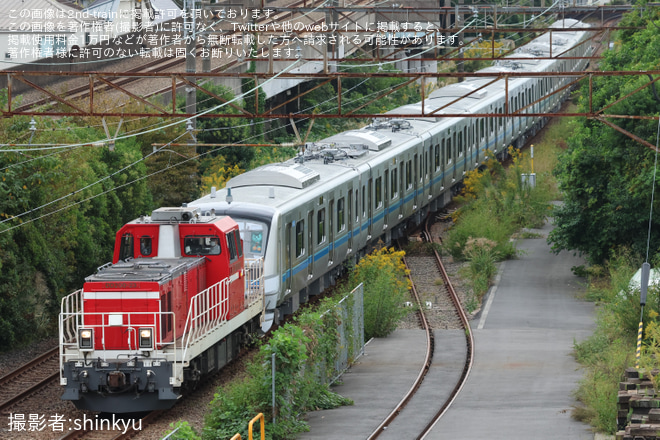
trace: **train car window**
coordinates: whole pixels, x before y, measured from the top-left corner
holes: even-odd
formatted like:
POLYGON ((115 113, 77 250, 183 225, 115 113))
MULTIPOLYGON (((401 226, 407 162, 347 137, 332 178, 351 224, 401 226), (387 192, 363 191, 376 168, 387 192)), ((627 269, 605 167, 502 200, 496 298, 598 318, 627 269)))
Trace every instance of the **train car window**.
POLYGON ((296 257, 300 257, 305 254, 304 237, 304 220, 300 220, 300 221, 296 223, 296 257))
POLYGON ((391 189, 390 194, 391 192, 391 198, 394 199, 398 197, 398 170, 396 167, 392 169, 392 175, 390 185, 391 189))
POLYGON ((352 214, 352 209, 353 191, 349 189, 347 197, 347 205, 348 211, 347 215, 348 223, 349 230, 352 229, 352 221, 353 223, 352 214))
POLYGON ((148 236, 144 236, 140 237, 140 254, 143 256, 149 256, 151 255, 153 250, 152 247, 152 237, 148 236))
POLYGON ((388 196, 390 189, 390 180, 389 175, 390 177, 390 172, 389 170, 385 170, 385 178, 383 186, 383 196, 384 200, 388 200, 388 196))
POLYGON ((432 164, 429 158, 430 155, 428 150, 425 153, 425 161, 426 165, 424 168, 426 171, 426 178, 428 179, 433 170, 432 169, 432 164))
POLYGON ((409 190, 412 188, 413 179, 412 172, 412 160, 411 162, 410 160, 406 162, 406 177, 405 175, 406 182, 406 189, 409 190))
POLYGON ((446 138, 446 150, 445 148, 447 159, 447 165, 451 165, 453 158, 451 137, 446 138))
POLYGON ((336 227, 337 232, 339 232, 344 230, 346 226, 345 217, 345 200, 343 197, 337 200, 337 223, 336 227))
POLYGON ((367 192, 367 203, 365 206, 367 211, 366 215, 371 218, 372 209, 374 205, 373 204, 373 179, 369 179, 368 181, 367 192))
POLYGON ((355 193, 355 207, 354 211, 356 216, 355 218, 355 222, 358 223, 359 223, 359 190, 356 190, 355 193))
MULTIPOLYGON (((435 146, 434 157, 434 161, 435 169, 437 172, 440 168, 441 164, 441 150, 439 144, 435 146)), ((443 142, 444 144, 444 139, 443 142)))
POLYGON ((325 242, 326 238, 325 225, 326 220, 325 219, 325 208, 323 208, 317 212, 317 244, 321 244, 321 243, 325 242))
POLYGON ((206 255, 221 255, 220 239, 216 236, 186 236, 184 239, 184 254, 189 256, 206 255))
POLYGON ((463 155, 463 147, 464 149, 463 140, 463 133, 459 131, 458 136, 458 141, 457 145, 458 151, 458 157, 462 157, 463 155))
POLYGON ((382 189, 382 177, 377 177, 375 183, 375 208, 377 209, 381 208, 383 204, 382 189))
POLYGON ((244 255, 250 258, 254 258, 263 255, 266 245, 265 240, 268 235, 268 225, 262 222, 251 220, 242 219, 237 217, 235 220, 239 227, 238 232, 239 230, 240 241, 238 238, 239 248, 242 240, 242 248, 239 253, 244 255))
POLYGON ((238 257, 242 257, 243 255, 243 248, 239 231, 238 229, 234 231, 234 232, 237 248, 238 257))
POLYGON ((363 184, 362 191, 362 198, 361 200, 363 213, 363 217, 366 218, 367 214, 367 209, 365 196, 366 190, 365 192, 365 187, 363 184))
POLYGON ((483 118, 481 118, 479 122, 479 135, 482 143, 484 142, 486 133, 485 124, 485 119, 483 118))
POLYGON ((121 238, 120 245, 119 259, 124 261, 130 258, 134 258, 134 242, 133 235, 129 233, 125 233, 121 238))
POLYGON ((285 267, 289 269, 291 268, 291 243, 292 239, 291 235, 292 231, 292 223, 287 223, 285 230, 285 267))

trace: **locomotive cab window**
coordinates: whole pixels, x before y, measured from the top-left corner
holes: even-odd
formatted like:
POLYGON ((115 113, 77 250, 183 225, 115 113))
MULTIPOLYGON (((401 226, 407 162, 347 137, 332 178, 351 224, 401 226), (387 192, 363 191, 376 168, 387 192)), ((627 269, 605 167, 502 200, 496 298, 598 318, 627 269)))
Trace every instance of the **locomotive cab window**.
POLYGON ((184 239, 184 253, 189 256, 206 255, 221 255, 220 239, 216 236, 186 236, 184 239))
POLYGON ((148 236, 142 236, 140 239, 140 254, 143 256, 149 256, 151 255, 153 250, 152 237, 148 236))
POLYGON ((234 234, 230 232, 226 235, 227 243, 227 248, 229 252, 230 260, 231 261, 235 261, 238 257, 238 247, 235 234, 234 234))
POLYGON ((121 240, 120 245, 119 259, 125 261, 130 258, 134 258, 134 243, 133 234, 127 233, 122 236, 121 240))
POLYGON ((238 257, 242 257, 243 255, 243 251, 242 240, 240 235, 239 230, 234 230, 234 234, 235 238, 237 251, 238 257))

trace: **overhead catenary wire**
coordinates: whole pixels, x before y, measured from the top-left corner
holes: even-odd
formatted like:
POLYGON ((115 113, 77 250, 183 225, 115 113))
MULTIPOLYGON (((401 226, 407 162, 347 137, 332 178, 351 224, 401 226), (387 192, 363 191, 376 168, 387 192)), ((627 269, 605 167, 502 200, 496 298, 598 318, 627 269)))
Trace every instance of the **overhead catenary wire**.
MULTIPOLYGON (((18 215, 9 218, 0 222, 0 224, 34 212, 87 189, 92 186, 106 180, 132 166, 147 158, 157 151, 157 150, 150 154, 120 170, 100 180, 73 192, 68 195, 18 215)), ((213 111, 238 99, 262 86, 261 84, 250 91, 226 103, 218 105, 187 119, 150 130, 144 131, 141 133, 122 136, 114 140, 123 139, 141 134, 147 133, 188 121, 202 115, 213 111)), ((71 144, 73 145, 23 149, 8 149, 0 150, 0 152, 12 152, 34 151, 42 149, 46 150, 50 149, 67 148, 72 148, 79 147, 86 144, 71 144)), ((296 61, 287 68, 267 81, 271 81, 281 74, 290 69, 298 62, 296 61)), ((457 31, 458 34, 471 25, 468 23, 462 29, 457 31)), ((439 46, 435 46, 424 51, 425 52, 433 49, 439 46)), ((402 61, 397 59, 395 62, 402 61)), ((382 65, 382 62, 377 65, 382 65)))
MULTIPOLYGON (((45 208, 53 204, 66 199, 100 183, 107 180, 111 177, 143 161, 160 150, 157 150, 128 165, 120 170, 115 172, 84 187, 74 191, 66 195, 37 207, 24 212, 17 215, 13 215, 1 221, 0 225, 10 221, 19 219, 27 215, 45 208)), ((176 125, 185 122, 194 118, 210 112, 236 101, 246 95, 255 91, 260 86, 256 86, 242 95, 240 95, 231 100, 213 107, 197 114, 193 117, 167 125, 166 127, 176 125)), ((295 61, 277 75, 274 76, 266 82, 274 80, 280 75, 296 65, 298 61, 295 61)), ((0 150, 0 152, 13 151, 28 151, 39 150, 40 148, 35 149, 26 149, 0 150)), ((122 139, 135 136, 135 135, 117 137, 115 140, 122 139)), ((70 145, 68 148, 77 147, 88 143, 70 145)), ((146 131, 141 134, 152 132, 164 127, 159 128, 146 131)), ((174 140, 177 140, 187 133, 183 133, 174 140)), ((43 149, 50 149, 58 147, 43 147, 43 149)), ((161 149, 166 147, 164 145, 161 149)))
MULTIPOLYGON (((292 69, 301 60, 296 60, 260 85, 256 86, 242 94, 226 102, 222 103, 198 113, 190 117, 161 126, 134 134, 120 136, 113 139, 106 138, 96 141, 99 143, 110 141, 122 140, 136 136, 154 132, 190 121, 206 114, 211 113, 223 107, 235 102, 252 93, 262 86, 277 79, 278 77, 292 69)), ((67 148, 71 148, 89 144, 91 142, 85 142, 81 143, 77 143, 64 146, 14 149, 0 149, 0 153, 9 152, 20 152, 44 150, 49 150, 67 148)), ((1 148, 4 144, 0 144, 1 148)))
MULTIPOLYGON (((26 220, 19 224, 0 231, 0 234, 7 232, 66 210, 90 200, 120 189, 178 166, 212 153, 228 147, 222 147, 220 148, 214 148, 206 152, 173 164, 169 164, 164 168, 156 171, 148 175, 142 176, 131 181, 78 201, 69 204, 65 206, 37 217, 26 220)), ((72 195, 77 194, 100 182, 98 181, 84 188, 75 191, 62 198, 46 204, 51 205, 72 195)), ((181 135, 154 151, 143 159, 156 153, 162 151, 167 147, 171 145, 183 135, 181 135)), ((35 211, 44 207, 44 206, 29 211, 19 215, 23 216, 35 211)), ((0 224, 12 219, 18 218, 20 216, 14 216, 1 222, 0 224)), ((112 174, 115 175, 129 167, 130 165, 112 174)), ((257 137, 256 135, 244 140, 244 142, 257 137)), ((361 84, 367 81, 369 79, 364 79, 361 84)), ((141 162, 140 160, 131 165, 141 162)), ((103 180, 107 180, 105 177, 103 180)))

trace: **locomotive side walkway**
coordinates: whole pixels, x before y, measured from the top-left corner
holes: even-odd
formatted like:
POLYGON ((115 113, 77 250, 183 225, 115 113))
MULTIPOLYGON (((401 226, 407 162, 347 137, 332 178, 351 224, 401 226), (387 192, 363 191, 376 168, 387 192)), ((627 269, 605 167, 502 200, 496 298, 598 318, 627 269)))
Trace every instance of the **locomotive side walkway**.
MULTIPOLYGON (((485 299, 482 311, 471 323, 475 338, 475 362, 467 383, 452 406, 436 426, 428 439, 518 439, 553 440, 558 439, 585 440, 594 438, 589 426, 573 420, 570 415, 572 407, 578 404, 572 394, 582 373, 572 355, 574 340, 584 340, 594 329, 594 305, 576 298, 583 289, 582 280, 572 274, 571 267, 583 262, 569 253, 552 254, 545 239, 552 226, 546 225, 543 229, 531 231, 541 234, 540 238, 519 240, 517 246, 521 253, 519 259, 507 261, 500 269, 497 282, 485 299)), ((409 388, 421 367, 425 341, 421 330, 398 330, 389 338, 372 340, 365 348, 365 355, 342 377, 343 384, 333 388, 339 393, 354 400, 356 405, 332 410, 312 412, 308 416, 311 432, 298 435, 297 439, 364 439, 374 430, 409 388)), ((436 339, 435 356, 443 352, 442 339, 436 339)), ((409 419, 419 428, 422 421, 409 419)), ((434 386, 443 382, 433 379, 434 386)), ((453 382, 453 377, 446 377, 447 382, 453 382)), ((421 388, 429 385, 426 379, 421 388)), ((396 436, 406 438, 404 433, 396 436)))

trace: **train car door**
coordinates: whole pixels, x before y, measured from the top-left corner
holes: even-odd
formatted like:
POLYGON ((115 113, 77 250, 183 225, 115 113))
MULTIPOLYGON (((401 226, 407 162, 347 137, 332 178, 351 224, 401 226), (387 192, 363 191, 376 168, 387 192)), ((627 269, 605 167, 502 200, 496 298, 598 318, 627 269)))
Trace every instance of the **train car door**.
POLYGON ((373 178, 369 178, 367 188, 366 200, 366 204, 368 224, 368 236, 370 239, 373 235, 373 204, 372 200, 373 194, 373 178))
POLYGON ((160 322, 161 328, 161 335, 160 342, 172 342, 173 338, 173 326, 172 305, 172 292, 168 285, 167 288, 161 293, 160 300, 161 318, 160 322))
POLYGON ((389 193, 389 189, 390 181, 389 183, 390 175, 389 169, 386 169, 384 173, 384 179, 382 191, 382 194, 384 206, 384 212, 383 216, 384 220, 384 229, 387 228, 390 223, 389 215, 390 199, 389 193))
POLYGON ((399 169, 399 173, 398 180, 397 184, 399 188, 399 207, 398 220, 404 218, 405 214, 404 208, 405 202, 405 159, 401 158, 399 169))
POLYGON ((313 278, 314 268, 314 256, 316 248, 315 247, 315 242, 313 236, 314 224, 314 211, 310 210, 308 213, 308 241, 309 251, 307 259, 307 278, 308 280, 313 278))
POLYGON ((293 252, 293 248, 292 244, 293 236, 292 230, 294 226, 295 222, 287 222, 285 228, 284 253, 286 282, 285 283, 286 291, 289 292, 291 291, 292 283, 292 277, 293 273, 292 268, 292 263, 294 258, 292 254, 293 252))
POLYGON ((412 178, 413 182, 413 209, 417 209, 419 205, 419 178, 420 174, 419 167, 419 161, 418 154, 414 154, 413 159, 413 174, 412 178))
POLYGON ((349 185, 349 189, 347 195, 347 213, 348 217, 347 221, 348 225, 348 253, 351 253, 353 249, 354 237, 353 239, 354 231, 353 204, 353 192, 352 185, 349 185))
POLYGON ((335 259, 334 240, 334 218, 336 214, 335 209, 335 202, 334 198, 329 200, 329 212, 328 218, 329 222, 328 229, 328 265, 332 265, 335 259))

